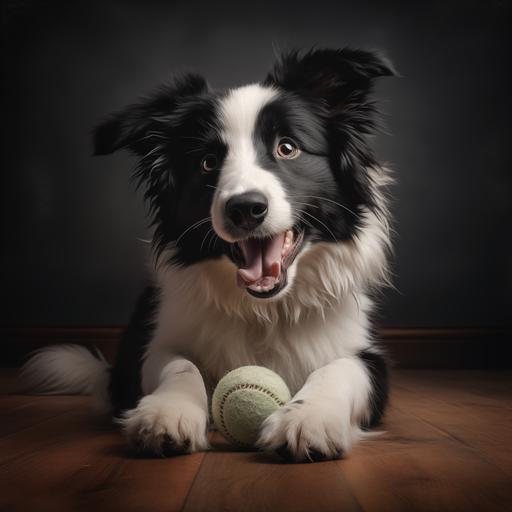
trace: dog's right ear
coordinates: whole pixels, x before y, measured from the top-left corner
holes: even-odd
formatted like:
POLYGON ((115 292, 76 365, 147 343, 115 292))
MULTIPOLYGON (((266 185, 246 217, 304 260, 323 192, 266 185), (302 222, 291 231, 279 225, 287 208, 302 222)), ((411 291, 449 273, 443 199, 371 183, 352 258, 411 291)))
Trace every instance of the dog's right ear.
POLYGON ((200 95, 208 91, 208 85, 204 78, 195 74, 186 74, 181 78, 169 84, 162 86, 155 94, 108 117, 97 126, 94 131, 94 155, 106 155, 120 149, 127 149, 140 156, 146 155, 157 145, 157 141, 166 138, 172 128, 177 108, 188 97, 200 95))
POLYGON ((364 104, 376 78, 397 75, 389 60, 375 52, 348 48, 341 49, 315 49, 305 53, 294 51, 283 54, 265 80, 263 84, 277 87, 323 101, 330 113, 334 115, 343 110, 347 104, 353 103, 364 104))

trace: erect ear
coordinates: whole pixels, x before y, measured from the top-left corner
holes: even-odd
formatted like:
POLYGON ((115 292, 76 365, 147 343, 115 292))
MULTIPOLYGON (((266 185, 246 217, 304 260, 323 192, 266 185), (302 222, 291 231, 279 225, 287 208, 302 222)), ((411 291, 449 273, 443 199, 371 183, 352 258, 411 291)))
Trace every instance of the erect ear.
POLYGON ((170 123, 178 107, 187 97, 200 95, 208 91, 208 86, 204 78, 195 74, 187 74, 172 83, 162 86, 155 94, 140 102, 129 106, 119 112, 112 114, 95 128, 94 135, 94 155, 101 155, 109 154, 119 149, 127 148, 139 156, 146 155, 155 145, 155 139, 164 138, 170 127, 170 123))
POLYGON ((331 108, 341 107, 345 103, 364 99, 370 90, 376 77, 391 76, 396 74, 390 62, 376 53, 372 52, 348 48, 338 50, 332 49, 312 50, 302 55, 295 51, 282 56, 265 80, 265 85, 275 85, 281 88, 321 99, 331 108))

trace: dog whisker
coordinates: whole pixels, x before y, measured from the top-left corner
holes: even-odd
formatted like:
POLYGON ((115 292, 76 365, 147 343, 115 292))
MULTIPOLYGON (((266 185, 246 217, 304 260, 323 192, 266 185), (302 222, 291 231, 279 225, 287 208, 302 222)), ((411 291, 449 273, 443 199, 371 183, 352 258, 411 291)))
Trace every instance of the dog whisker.
POLYGON ((310 206, 310 207, 319 209, 320 207, 316 205, 314 205, 310 203, 295 201, 296 204, 302 204, 300 205, 310 206))
POLYGON ((299 209, 300 212, 309 216, 312 218, 326 229, 336 242, 340 242, 339 241, 332 232, 328 226, 313 215, 303 210, 301 210, 299 209))
POLYGON ((289 196, 293 198, 296 197, 300 197, 316 199, 323 201, 326 201, 335 204, 351 213, 352 215, 357 216, 357 214, 352 210, 346 206, 338 202, 325 197, 320 196, 306 195, 297 195, 293 196, 289 196))
POLYGON ((313 229, 316 228, 306 219, 305 219, 299 215, 295 214, 296 215, 292 215, 293 219, 297 222, 302 222, 308 226, 313 229))
POLYGON ((219 237, 218 236, 214 231, 208 245, 208 250, 210 253, 210 249, 213 250, 215 250, 215 245, 219 237), (212 244, 213 242, 213 246, 212 244))
POLYGON ((206 241, 209 235, 213 232, 213 228, 210 228, 207 232, 203 238, 203 239, 200 246, 200 252, 202 252, 204 244, 206 241))
POLYGON ((176 244, 177 246, 179 242, 183 237, 183 236, 191 230, 198 228, 199 226, 203 224, 211 221, 211 217, 209 216, 198 221, 190 226, 182 232, 180 236, 176 239, 176 244))

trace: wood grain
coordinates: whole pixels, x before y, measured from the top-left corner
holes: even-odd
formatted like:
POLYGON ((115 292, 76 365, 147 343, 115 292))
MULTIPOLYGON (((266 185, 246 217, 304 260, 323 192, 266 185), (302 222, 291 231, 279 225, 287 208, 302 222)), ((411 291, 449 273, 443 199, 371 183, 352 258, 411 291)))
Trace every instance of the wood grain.
MULTIPOLYGON (((385 431, 381 437, 367 441, 359 445, 348 459, 338 462, 341 470, 350 484, 356 498, 364 509, 370 511, 469 511, 504 510, 512 507, 511 477, 507 470, 512 459, 510 451, 512 416, 507 406, 501 408, 491 396, 488 411, 482 404, 473 406, 454 399, 450 394, 451 388, 447 386, 448 399, 426 396, 416 392, 415 383, 419 381, 418 387, 427 387, 434 378, 438 384, 452 380, 450 374, 435 372, 415 372, 417 376, 399 374, 394 380, 391 406, 382 427, 385 431), (497 432, 493 432, 497 409, 504 425, 497 426, 497 432), (508 445, 501 454, 496 449, 496 438, 501 436, 501 446, 508 445)), ((457 382, 469 380, 465 375, 458 373, 457 382)))
POLYGON ((255 452, 236 451, 217 434, 211 434, 213 449, 209 452, 169 459, 132 458, 121 435, 108 421, 90 413, 91 400, 87 397, 37 397, 12 394, 12 374, 0 373, 0 415, 0 511, 90 511, 117 510, 125 512, 140 511, 295 511, 366 511, 370 512, 431 511, 512 511, 512 372, 492 372, 400 371, 393 374, 391 404, 380 434, 360 443, 346 460, 312 464, 283 464, 278 458, 255 452))
POLYGON ((89 397, 37 397, 44 405, 53 400, 52 413, 42 413, 43 407, 35 410, 32 397, 16 397, 20 403, 20 407, 33 422, 32 426, 23 425, 21 429, 0 439, 0 480, 2 484, 0 495, 0 510, 11 511, 45 510, 58 511, 122 510, 127 512, 140 510, 163 511, 181 511, 188 491, 204 457, 204 453, 170 459, 134 459, 127 450, 124 440, 116 429, 108 422, 91 414, 89 397), (69 400, 73 400, 73 406, 69 408, 69 400))
POLYGON ((208 453, 190 491, 184 510, 188 512, 207 510, 262 512, 271 510, 300 512, 315 511, 361 511, 343 474, 339 471, 335 462, 327 462, 313 466, 306 464, 285 464, 277 457, 256 453, 234 451, 217 433, 214 437, 214 451, 208 453))

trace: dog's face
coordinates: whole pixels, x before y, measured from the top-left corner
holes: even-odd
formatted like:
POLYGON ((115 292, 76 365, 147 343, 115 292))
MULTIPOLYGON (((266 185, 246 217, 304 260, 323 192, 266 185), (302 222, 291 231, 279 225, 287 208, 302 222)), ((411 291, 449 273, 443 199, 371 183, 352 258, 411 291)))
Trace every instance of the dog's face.
POLYGON ((290 286, 298 257, 306 246, 319 242, 343 243, 356 235, 365 211, 375 207, 367 169, 375 163, 365 138, 374 130, 374 107, 368 97, 375 78, 393 74, 390 66, 373 53, 347 49, 314 51, 302 56, 294 53, 284 57, 262 83, 242 87, 223 93, 211 91, 202 77, 191 75, 164 87, 154 96, 113 116, 98 127, 95 134, 96 154, 104 154, 126 147, 140 156, 138 175, 146 191, 155 225, 155 246, 158 251, 173 245, 173 263, 188 265, 208 259, 226 256, 237 266, 233 279, 250 294, 261 299, 276 297, 290 286))

